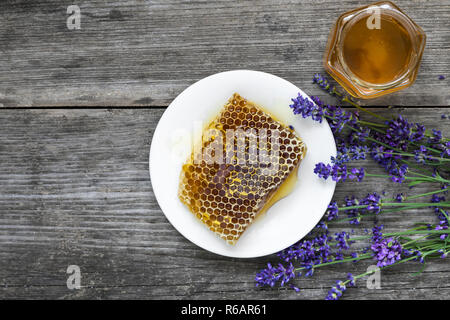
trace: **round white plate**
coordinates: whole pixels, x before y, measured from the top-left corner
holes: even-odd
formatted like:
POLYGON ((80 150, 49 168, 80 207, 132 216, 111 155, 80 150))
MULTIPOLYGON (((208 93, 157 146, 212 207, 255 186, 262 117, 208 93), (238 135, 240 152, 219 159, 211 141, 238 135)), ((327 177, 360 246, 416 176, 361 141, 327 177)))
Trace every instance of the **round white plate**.
POLYGON ((330 156, 336 156, 336 147, 333 135, 326 121, 320 123, 294 115, 290 107, 291 99, 300 93, 306 97, 302 90, 286 80, 267 73, 245 70, 235 70, 216 74, 205 78, 195 83, 182 92, 168 107, 161 118, 154 133, 151 146, 149 163, 151 180, 155 196, 162 210, 172 225, 185 237, 195 244, 207 250, 224 256, 246 258, 263 256, 277 252, 293 244, 305 236, 321 219, 334 193, 335 182, 318 178, 313 172, 316 163, 321 162, 329 163, 330 156), (182 164, 192 152, 191 145, 195 129, 209 123, 219 112, 235 92, 262 107, 287 125, 292 125, 307 147, 307 155, 301 163, 298 172, 298 181, 292 193, 272 206, 266 213, 251 224, 234 246, 229 245, 213 233, 182 204, 177 195, 182 164))

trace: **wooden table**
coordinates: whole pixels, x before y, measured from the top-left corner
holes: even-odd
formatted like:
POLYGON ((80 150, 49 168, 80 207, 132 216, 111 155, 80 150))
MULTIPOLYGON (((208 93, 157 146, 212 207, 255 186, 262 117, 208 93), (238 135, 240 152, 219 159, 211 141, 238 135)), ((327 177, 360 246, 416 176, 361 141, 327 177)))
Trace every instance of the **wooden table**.
MULTIPOLYGON (((254 275, 269 262, 278 262, 276 255, 255 259, 229 259, 202 250, 181 236, 166 219, 156 202, 149 179, 148 164, 149 147, 155 127, 166 106, 186 87, 207 75, 231 69, 254 69, 276 74, 294 83, 310 94, 330 99, 311 82, 312 74, 322 71, 321 60, 330 28, 339 14, 368 2, 315 0, 301 1, 194 1, 169 0, 78 1, 81 11, 81 30, 69 30, 66 24, 67 8, 73 1, 60 0, 22 1, 0 2, 0 107, 0 197, 0 298, 132 299, 322 299, 336 279, 344 279, 348 271, 355 273, 364 272, 370 262, 330 267, 316 272, 314 277, 295 282, 303 291, 255 288, 254 275), (78 265, 81 270, 81 289, 69 290, 66 286, 68 265, 78 265)), ((398 4, 425 30, 428 40, 417 82, 411 87, 396 94, 364 103, 373 110, 390 116, 401 112, 410 119, 441 130, 448 136, 448 120, 441 120, 441 114, 449 114, 450 44, 450 0, 413 1, 397 0, 398 4)), ((421 267, 416 263, 408 263, 383 272, 380 290, 367 289, 364 281, 345 293, 345 299, 407 299, 449 298, 449 261, 443 259, 429 264, 420 276, 411 275, 421 267)), ((407 189, 381 179, 368 179, 362 184, 346 183, 338 186, 334 198, 340 202, 349 194, 361 196, 373 191, 394 195, 407 189)), ((419 221, 435 221, 430 208, 404 214, 390 214, 381 218, 388 230, 399 230, 419 221)), ((379 170, 370 160, 363 164, 370 170, 379 170)), ((356 229, 370 228, 374 221, 369 221, 356 229)), ((349 225, 341 225, 332 230, 350 229, 349 225)))

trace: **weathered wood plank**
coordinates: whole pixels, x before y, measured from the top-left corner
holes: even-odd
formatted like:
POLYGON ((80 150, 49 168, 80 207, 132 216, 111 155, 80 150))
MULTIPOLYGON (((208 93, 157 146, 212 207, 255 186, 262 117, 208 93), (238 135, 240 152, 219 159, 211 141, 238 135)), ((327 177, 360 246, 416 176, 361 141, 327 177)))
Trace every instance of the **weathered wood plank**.
MULTIPOLYGON (((288 299, 323 298, 336 279, 344 279, 347 272, 364 272, 370 263, 364 263, 330 267, 317 272, 313 278, 303 279, 296 283, 303 289, 301 295, 286 289, 259 289, 254 287, 253 276, 268 262, 278 262, 276 255, 255 259, 231 259, 215 255, 198 248, 179 234, 164 217, 155 200, 149 179, 148 166, 148 152, 153 131, 164 109, 87 109, 29 110, 4 110, 0 115, 0 298, 39 298, 110 299, 114 298, 183 299, 288 299), (66 268, 73 264, 81 267, 83 289, 71 291, 66 288, 66 268)), ((421 276, 410 276, 421 267, 416 263, 405 264, 382 273, 382 290, 367 290, 364 280, 346 293, 345 298, 354 299, 447 299, 450 295, 448 280, 450 266, 445 259, 429 264, 421 276)), ((336 189, 335 200, 342 201, 346 195, 362 196, 371 191, 386 191, 387 197, 398 192, 413 192, 383 180, 369 179, 359 184, 345 183, 336 189)), ((404 214, 393 214, 379 217, 389 231, 410 227, 417 221, 434 221, 434 214, 429 208, 404 214)), ((448 113, 448 109, 426 108, 408 108, 402 112, 412 119, 441 130, 448 135, 448 120, 440 120, 441 113, 448 113)), ((372 226, 372 219, 355 229, 358 233, 372 226)), ((339 225, 332 230, 351 229, 349 225, 339 225)), ((366 165, 367 170, 378 170, 369 161, 366 165)), ((416 192, 425 191, 430 187, 418 187, 416 192)))
MULTIPOLYGON (((12 0, 0 2, 0 106, 166 106, 186 87, 207 75, 232 69, 252 69, 272 73, 285 78, 313 95, 319 92, 311 83, 312 74, 322 71, 321 60, 330 28, 340 13, 368 3, 364 1, 297 0, 293 1, 254 0, 240 1, 188 1, 176 0, 138 1, 134 0, 118 1, 83 1, 79 3, 81 10, 81 30, 70 30, 66 27, 67 7, 74 1, 48 0, 34 1, 12 0)), ((366 102, 372 105, 385 105, 448 106, 450 101, 448 86, 450 77, 450 30, 447 25, 450 18, 450 0, 417 1, 397 0, 397 4, 407 12, 427 33, 428 41, 417 83, 412 87, 383 99, 366 102), (437 80, 440 74, 448 76, 446 80, 437 80)))

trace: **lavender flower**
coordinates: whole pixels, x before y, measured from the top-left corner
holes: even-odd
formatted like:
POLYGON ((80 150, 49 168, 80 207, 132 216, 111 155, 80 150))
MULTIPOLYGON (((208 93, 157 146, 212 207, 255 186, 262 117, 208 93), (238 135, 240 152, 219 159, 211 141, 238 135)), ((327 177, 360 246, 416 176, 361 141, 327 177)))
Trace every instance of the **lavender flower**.
POLYGON ((362 181, 365 175, 365 173, 364 168, 356 169, 358 168, 353 168, 352 167, 351 172, 348 176, 349 179, 353 180, 357 180, 358 182, 362 181))
POLYGON ((359 116, 356 112, 348 112, 339 107, 331 105, 324 105, 318 97, 311 97, 312 100, 304 97, 299 93, 296 98, 291 99, 293 103, 289 106, 293 110, 294 114, 300 114, 304 118, 310 118, 315 121, 322 122, 324 117, 326 117, 331 128, 334 133, 340 132, 346 124, 352 127, 358 127, 357 124, 359 116))
POLYGON ((337 164, 330 165, 326 165, 323 163, 318 163, 315 167, 314 171, 320 178, 327 179, 331 176, 332 180, 337 182, 344 181, 348 179, 353 180, 357 180, 358 182, 362 181, 365 175, 365 171, 364 168, 352 168, 349 173, 345 164, 341 165, 337 164))
POLYGON ((315 165, 314 173, 316 174, 321 178, 327 180, 331 173, 331 165, 326 165, 323 163, 319 163, 315 165))
POLYGON ((433 203, 439 203, 445 201, 445 196, 439 196, 438 194, 434 194, 434 196, 433 194, 430 201, 433 203))
POLYGON ((405 180, 405 176, 408 170, 408 165, 404 164, 400 165, 396 160, 392 154, 392 150, 386 148, 382 146, 373 145, 371 153, 372 158, 382 166, 385 167, 384 168, 390 176, 392 181, 397 183, 401 183, 405 180))
POLYGON ((442 140, 442 134, 440 130, 432 129, 432 134, 430 138, 428 139, 428 143, 433 144, 440 144, 442 140))
POLYGON ((392 152, 394 152, 390 149, 385 148, 387 147, 376 145, 378 144, 373 144, 371 150, 370 154, 375 161, 384 166, 392 159, 392 152))
POLYGON ((349 137, 349 142, 352 144, 364 143, 369 136, 371 131, 369 128, 361 128, 360 130, 356 131, 352 131, 349 137))
POLYGON ((343 231, 339 233, 335 233, 335 235, 336 247, 340 249, 345 250, 349 249, 351 244, 352 244, 352 241, 349 241, 350 237, 350 236, 347 232, 343 231))
POLYGON ((370 194, 369 194, 359 202, 362 205, 367 205, 366 210, 368 211, 372 211, 377 214, 381 211, 381 196, 375 192, 370 194))
POLYGON ((300 289, 297 287, 291 284, 288 286, 298 293, 299 291, 300 293, 300 289))
POLYGON ((417 258, 413 260, 418 261, 421 263, 424 263, 425 261, 424 257, 422 252, 418 250, 416 250, 411 254, 417 257, 417 258))
POLYGON ((342 281, 336 281, 336 285, 331 288, 326 297, 325 300, 338 300, 346 290, 346 287, 342 281))
POLYGON ((344 141, 337 139, 337 153, 336 157, 331 157, 331 162, 334 164, 341 165, 345 163, 349 162, 353 160, 362 160, 366 159, 366 154, 369 153, 369 149, 367 146, 354 144, 346 145, 344 141))
POLYGON ((441 258, 446 258, 448 254, 448 252, 447 252, 442 249, 439 249, 441 250, 437 250, 439 251, 437 252, 441 254, 441 258))
POLYGON ((336 91, 335 92, 335 87, 330 85, 329 81, 324 77, 321 75, 317 73, 313 75, 313 83, 317 83, 322 89, 333 95, 336 91))
POLYGON ((402 250, 402 246, 398 241, 391 237, 387 239, 382 239, 372 244, 371 249, 373 252, 374 257, 377 262, 377 267, 383 267, 388 266, 393 264, 397 261, 401 259, 402 250))
POLYGON ((278 255, 280 258, 286 262, 297 261, 304 267, 331 261, 330 250, 330 245, 327 243, 333 239, 328 235, 328 230, 322 234, 317 236, 311 240, 306 239, 302 240, 295 244, 279 252, 278 255))
POLYGON ((381 242, 383 235, 381 231, 382 230, 384 226, 382 225, 375 225, 372 229, 372 235, 371 239, 373 243, 381 242))
POLYGON ((415 161, 422 164, 426 164, 426 160, 429 160, 429 157, 427 148, 425 146, 421 145, 418 149, 414 151, 415 156, 414 157, 415 161))
POLYGON ((326 222, 322 221, 320 221, 315 227, 315 229, 319 229, 328 230, 328 226, 326 222))
POLYGON ((450 141, 445 142, 447 143, 441 145, 443 151, 441 152, 440 157, 443 158, 449 158, 450 156, 450 141))
MULTIPOLYGON (((354 224, 356 225, 360 223, 361 217, 360 213, 358 209, 349 209, 344 211, 347 213, 348 218, 354 218, 349 221, 350 224, 354 224)), ((350 197, 346 197, 345 200, 344 207, 351 207, 356 206, 360 203, 359 202, 354 196, 350 197)))
POLYGON ((336 201, 332 201, 328 206, 326 213, 326 219, 329 221, 336 219, 338 216, 338 206, 336 201))
POLYGON ((342 181, 346 181, 348 174, 346 165, 338 166, 340 165, 333 165, 331 170, 331 174, 332 180, 337 182, 342 181))
MULTIPOLYGON (((441 221, 440 221, 438 225, 435 226, 434 230, 447 230, 448 228, 448 222, 443 220, 441 221)), ((439 237, 443 240, 447 237, 441 237, 444 236, 448 236, 445 234, 444 234, 439 237)))
POLYGON ((290 100, 294 103, 289 106, 293 109, 294 114, 301 114, 303 118, 307 118, 311 117, 314 121, 322 122, 323 118, 323 109, 308 98, 304 97, 299 93, 297 97, 290 100))
POLYGON ((410 136, 412 142, 420 142, 425 136, 425 130, 426 132, 425 126, 417 123, 414 124, 415 127, 411 136, 411 138, 410 136))
POLYGON ((405 180, 405 176, 408 170, 408 165, 404 164, 400 165, 395 161, 391 161, 385 167, 387 171, 390 175, 392 181, 397 183, 401 183, 405 180))
MULTIPOLYGON (((437 194, 433 194, 430 200, 431 203, 437 203, 444 202, 445 200, 445 196, 439 195, 437 194)), ((433 208, 435 212, 439 215, 441 212, 439 207, 434 206, 430 208, 433 208)), ((444 220, 445 219, 441 219, 441 216, 439 216, 440 220, 444 220)))
POLYGON ((334 261, 335 259, 335 261, 344 260, 344 255, 342 251, 343 250, 338 250, 338 252, 336 252, 335 257, 334 261))
POLYGON ((281 286, 288 282, 295 277, 294 267, 292 263, 289 264, 288 268, 286 268, 281 264, 278 265, 278 267, 274 267, 268 262, 267 268, 262 270, 261 272, 257 274, 255 278, 256 286, 265 286, 267 285, 273 287, 277 282, 281 280, 281 286))
POLYGON ((393 147, 401 149, 406 149, 406 145, 409 141, 411 137, 412 129, 411 131, 412 126, 406 119, 399 115, 398 118, 385 122, 389 126, 386 130, 385 136, 383 138, 384 142, 393 147))
POLYGON ((349 282, 349 286, 354 286, 356 285, 356 281, 353 275, 351 274, 353 273, 348 273, 347 275, 347 279, 349 282))
POLYGON ((395 201, 400 203, 404 201, 404 198, 403 193, 400 193, 395 196, 395 201))
POLYGON ((356 128, 358 127, 357 123, 359 119, 359 115, 355 112, 351 112, 345 111, 341 108, 336 106, 327 105, 326 110, 325 108, 325 113, 328 117, 330 119, 329 124, 331 129, 335 134, 341 132, 346 125, 352 128, 356 128))

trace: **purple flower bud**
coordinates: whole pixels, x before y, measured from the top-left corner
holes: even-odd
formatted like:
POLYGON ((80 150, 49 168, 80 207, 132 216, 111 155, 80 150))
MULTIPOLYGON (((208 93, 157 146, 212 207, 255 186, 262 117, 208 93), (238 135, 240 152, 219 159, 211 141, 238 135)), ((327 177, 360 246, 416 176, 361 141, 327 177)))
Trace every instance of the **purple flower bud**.
POLYGON ((371 249, 373 253, 375 261, 377 259, 377 267, 383 267, 388 266, 393 264, 397 261, 401 259, 402 250, 403 250, 401 245, 398 241, 393 238, 389 238, 387 239, 380 239, 376 242, 372 244, 371 249))
POLYGON ((338 300, 342 295, 344 291, 345 293, 346 287, 342 281, 336 281, 336 285, 330 289, 327 296, 326 296, 325 300, 338 300))

